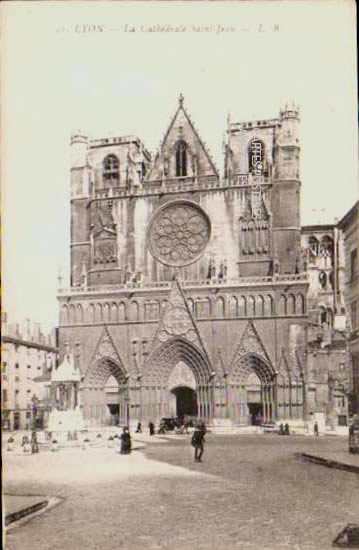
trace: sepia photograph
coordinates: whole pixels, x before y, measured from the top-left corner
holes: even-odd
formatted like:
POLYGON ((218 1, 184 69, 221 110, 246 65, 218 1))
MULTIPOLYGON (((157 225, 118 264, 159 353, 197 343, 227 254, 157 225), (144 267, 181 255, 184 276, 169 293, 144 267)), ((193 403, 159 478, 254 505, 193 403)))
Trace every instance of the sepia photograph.
POLYGON ((323 550, 359 547, 359 173, 356 7, 354 0, 150 1, 80 2, 12 1, 1 4, 1 101, 2 355, 1 359, 3 548, 7 550, 235 550, 323 550))

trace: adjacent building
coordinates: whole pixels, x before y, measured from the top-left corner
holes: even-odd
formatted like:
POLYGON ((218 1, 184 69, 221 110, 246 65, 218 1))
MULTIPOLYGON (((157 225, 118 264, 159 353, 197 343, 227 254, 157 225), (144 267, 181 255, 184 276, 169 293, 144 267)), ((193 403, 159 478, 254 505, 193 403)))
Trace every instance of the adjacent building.
POLYGON ((359 261, 358 257, 359 253, 359 200, 355 204, 342 219, 339 224, 344 236, 345 254, 345 299, 348 316, 348 347, 350 355, 351 369, 351 393, 350 406, 352 415, 359 414, 359 261))
POLYGON ((47 397, 47 387, 51 371, 55 368, 57 359, 57 349, 55 339, 55 333, 48 335, 43 334, 39 324, 27 320, 21 324, 14 324, 2 323, 2 367, 1 371, 2 399, 2 425, 4 429, 16 430, 21 429, 31 429, 34 425, 41 427, 46 424, 46 419, 49 408, 47 397))
POLYGON ((308 320, 307 342, 308 346, 308 371, 312 375, 310 390, 315 396, 315 417, 323 425, 333 428, 348 425, 348 398, 350 378, 350 372, 346 333, 346 313, 344 296, 345 282, 345 265, 344 242, 343 234, 336 224, 303 226, 301 231, 302 243, 303 263, 308 275, 309 285, 307 296, 308 320))

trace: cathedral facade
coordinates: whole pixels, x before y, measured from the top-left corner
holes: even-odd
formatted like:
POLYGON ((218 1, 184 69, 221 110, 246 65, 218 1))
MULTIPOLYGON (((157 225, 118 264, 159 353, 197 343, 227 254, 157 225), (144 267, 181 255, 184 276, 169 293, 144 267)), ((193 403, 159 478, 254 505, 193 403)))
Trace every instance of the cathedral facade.
POLYGON ((60 355, 72 354, 81 375, 80 402, 87 425, 157 421, 168 416, 198 416, 213 424, 251 425, 261 422, 286 421, 301 425, 315 409, 315 382, 307 368, 307 304, 308 276, 304 271, 301 245, 299 152, 299 110, 294 106, 284 108, 276 119, 236 123, 228 121, 223 177, 219 172, 206 146, 195 127, 181 98, 156 156, 152 157, 139 138, 132 136, 91 140, 80 134, 72 135, 71 200, 71 285, 59 291, 60 318, 59 335, 60 355))

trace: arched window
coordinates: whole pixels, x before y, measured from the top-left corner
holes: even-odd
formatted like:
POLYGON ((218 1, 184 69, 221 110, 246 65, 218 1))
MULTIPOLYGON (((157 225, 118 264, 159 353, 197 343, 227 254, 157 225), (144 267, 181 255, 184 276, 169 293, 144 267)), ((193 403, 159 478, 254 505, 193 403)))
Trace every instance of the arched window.
POLYGON ((256 314, 259 316, 263 316, 265 315, 264 300, 263 296, 260 295, 256 297, 256 314))
POLYGON ((180 141, 177 145, 176 150, 176 177, 183 177, 187 176, 187 146, 185 142, 184 141, 180 141))
POLYGON ((237 299, 235 296, 231 296, 229 300, 229 316, 232 317, 237 317, 238 313, 238 304, 237 299))
POLYGON ((272 296, 268 295, 266 297, 265 295, 264 308, 264 314, 265 316, 269 316, 273 314, 273 301, 272 296))
POLYGON ((76 317, 75 306, 72 304, 70 304, 69 309, 69 320, 70 324, 74 324, 76 321, 76 317))
POLYGON ((312 256, 316 256, 318 255, 319 247, 319 243, 316 237, 312 236, 311 236, 308 241, 308 246, 310 255, 312 256))
POLYGON ((126 320, 126 306, 124 302, 122 302, 119 304, 118 313, 118 319, 121 323, 122 322, 126 320))
POLYGON ((240 296, 239 298, 238 305, 238 315, 241 317, 246 317, 247 315, 247 301, 245 297, 244 296, 240 296))
POLYGON ((103 178, 104 182, 109 184, 114 185, 119 183, 119 163, 118 159, 115 155, 111 154, 106 156, 103 162, 103 178))
POLYGON ((219 297, 217 300, 216 305, 216 314, 218 318, 223 318, 224 316, 224 301, 223 297, 219 297))
POLYGON ((294 295, 290 294, 287 299, 287 314, 290 315, 294 315, 295 313, 295 299, 294 295))
POLYGON ((139 306, 137 302, 136 301, 132 301, 130 305, 130 317, 131 321, 138 321, 139 319, 139 306))
POLYGON ((303 295, 302 294, 298 294, 296 297, 296 314, 298 314, 300 315, 305 313, 305 300, 303 295))
POLYGON ((109 322, 110 320, 110 305, 107 303, 105 303, 103 307, 103 321, 105 322, 109 322))
POLYGON ((91 324, 92 323, 95 321, 95 306, 92 304, 90 304, 88 308, 88 320, 91 324))
POLYGON ((321 254, 325 259, 325 265, 328 266, 332 265, 334 262, 334 244, 333 240, 330 236, 326 235, 321 239, 320 247, 321 253, 321 254))
POLYGON ((253 296, 249 296, 247 302, 247 315, 251 317, 254 316, 255 316, 256 312, 255 311, 255 299, 253 296))
POLYGON ((278 312, 279 310, 279 315, 286 315, 287 311, 287 303, 286 296, 282 295, 280 295, 279 300, 279 305, 278 312))
POLYGON ((248 146, 248 172, 254 176, 264 176, 268 175, 267 165, 265 155, 265 147, 263 142, 256 138, 251 140, 248 146))
POLYGON ((210 302, 208 298, 203 298, 205 299, 200 299, 196 300, 195 306, 196 310, 196 317, 201 318, 209 318, 211 314, 210 302))
POLYGON ((325 255, 332 256, 333 252, 334 245, 333 240, 330 236, 326 235, 321 239, 321 251, 323 255, 325 255))
POLYGON ((97 303, 95 307, 95 322, 102 322, 103 318, 103 316, 102 305, 99 303, 97 303))
POLYGON ((116 322, 117 320, 117 305, 116 303, 112 303, 111 307, 110 318, 111 322, 116 322))
POLYGON ((84 318, 83 315, 83 308, 81 304, 77 304, 76 309, 76 322, 79 323, 83 323, 84 318))

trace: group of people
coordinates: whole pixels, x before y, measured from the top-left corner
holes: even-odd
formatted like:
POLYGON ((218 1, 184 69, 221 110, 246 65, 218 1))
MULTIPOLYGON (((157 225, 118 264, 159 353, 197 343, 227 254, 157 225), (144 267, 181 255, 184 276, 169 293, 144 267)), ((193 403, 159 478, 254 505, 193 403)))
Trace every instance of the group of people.
MULTIPOLYGON (((203 421, 199 421, 195 426, 191 439, 191 444, 194 448, 194 460, 197 462, 202 462, 202 457, 204 452, 204 448, 206 429, 205 423, 203 421)), ((148 425, 149 435, 152 436, 155 434, 155 425, 151 420, 148 425)), ((165 433, 165 427, 163 422, 159 427, 158 434, 165 433)), ((138 422, 136 430, 136 433, 142 433, 142 426, 141 422, 138 422)), ((188 434, 189 423, 184 425, 184 428, 188 434)), ((128 430, 128 428, 124 428, 124 430, 128 430)), ((124 434, 120 437, 122 438, 124 434)))
MULTIPOLYGON (((21 445, 23 452, 30 453, 31 451, 31 454, 39 453, 39 447, 37 437, 37 432, 33 431, 31 435, 31 441, 29 441, 29 439, 27 435, 22 436, 22 441, 21 445)), ((14 442, 13 438, 11 438, 12 440, 11 444, 12 443, 14 442)))
MULTIPOLYGON (((197 462, 201 462, 204 451, 205 436, 206 432, 206 427, 204 423, 200 421, 196 425, 191 438, 191 444, 194 448, 194 460, 197 462)), ((33 431, 31 437, 31 443, 27 435, 23 436, 21 446, 24 452, 39 453, 39 448, 36 431, 33 431)), ((120 437, 120 454, 130 454, 132 449, 132 444, 130 432, 128 426, 125 426, 120 437)), ((155 435, 155 424, 151 421, 148 426, 150 436, 155 435)), ((142 433, 142 426, 140 421, 137 426, 136 433, 142 433)), ((11 446, 10 439, 9 441, 9 447, 11 446)))
MULTIPOLYGON (((155 434, 155 426, 153 422, 151 420, 148 425, 149 433, 150 437, 151 436, 155 434)), ((139 421, 137 425, 136 432, 134 433, 142 433, 142 423, 139 421)))
POLYGON ((130 434, 129 429, 127 426, 123 428, 123 431, 120 437, 121 442, 120 453, 121 454, 130 454, 132 449, 131 435, 130 434))

